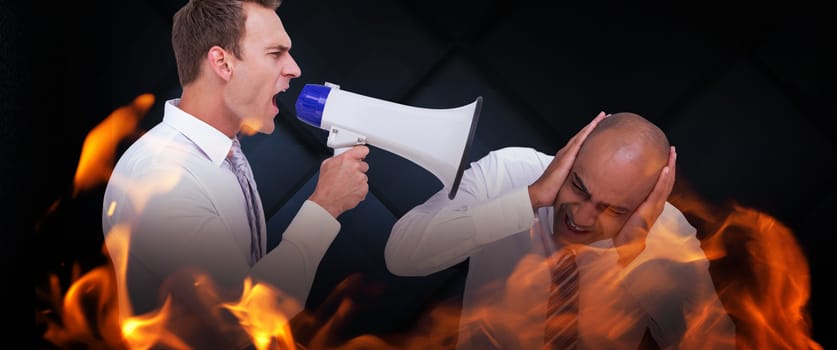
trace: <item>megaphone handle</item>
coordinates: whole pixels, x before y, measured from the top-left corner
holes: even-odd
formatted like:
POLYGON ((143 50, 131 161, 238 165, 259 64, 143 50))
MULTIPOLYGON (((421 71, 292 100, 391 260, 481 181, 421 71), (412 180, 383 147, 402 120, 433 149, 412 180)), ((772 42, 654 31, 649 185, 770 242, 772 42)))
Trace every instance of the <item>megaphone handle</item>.
POLYGON ((361 145, 366 143, 366 136, 360 135, 349 130, 341 129, 332 126, 329 131, 327 142, 327 146, 334 149, 334 157, 344 152, 357 145, 361 145))

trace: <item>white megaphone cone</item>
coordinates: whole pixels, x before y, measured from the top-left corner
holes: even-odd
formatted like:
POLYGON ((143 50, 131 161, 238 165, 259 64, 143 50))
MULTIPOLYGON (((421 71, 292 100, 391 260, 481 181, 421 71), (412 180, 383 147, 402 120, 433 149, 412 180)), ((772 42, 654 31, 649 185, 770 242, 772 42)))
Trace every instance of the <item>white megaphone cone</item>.
POLYGON ((307 84, 302 90, 295 105, 298 118, 308 124, 329 131, 327 146, 334 149, 336 154, 355 145, 367 144, 375 146, 405 158, 427 170, 438 178, 449 191, 448 198, 454 198, 467 163, 467 155, 474 136, 482 102, 481 95, 472 103, 461 107, 446 109, 431 109, 403 105, 342 90, 335 84, 326 83, 325 85, 307 84))

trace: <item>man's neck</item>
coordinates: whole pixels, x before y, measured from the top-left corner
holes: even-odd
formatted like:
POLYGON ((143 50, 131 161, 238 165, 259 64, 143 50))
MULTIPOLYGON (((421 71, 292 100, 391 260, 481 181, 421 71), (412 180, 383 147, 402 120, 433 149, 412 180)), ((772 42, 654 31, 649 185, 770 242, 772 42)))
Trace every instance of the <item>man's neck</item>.
POLYGON ((231 138, 235 137, 241 127, 241 123, 224 104, 224 100, 222 95, 218 89, 212 89, 195 84, 191 84, 183 89, 178 107, 185 112, 201 120, 220 131, 231 138))

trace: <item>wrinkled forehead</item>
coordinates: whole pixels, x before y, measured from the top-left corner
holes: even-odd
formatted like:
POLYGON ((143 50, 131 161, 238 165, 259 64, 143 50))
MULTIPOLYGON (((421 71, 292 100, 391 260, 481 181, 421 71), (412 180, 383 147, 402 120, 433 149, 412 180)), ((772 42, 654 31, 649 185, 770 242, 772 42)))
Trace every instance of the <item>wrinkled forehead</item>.
POLYGON ((603 201, 628 207, 636 205, 649 193, 655 183, 662 167, 652 154, 646 151, 639 145, 616 139, 607 139, 605 134, 600 134, 597 138, 585 143, 580 150, 573 167, 573 173, 583 182, 593 197, 598 197, 603 201))

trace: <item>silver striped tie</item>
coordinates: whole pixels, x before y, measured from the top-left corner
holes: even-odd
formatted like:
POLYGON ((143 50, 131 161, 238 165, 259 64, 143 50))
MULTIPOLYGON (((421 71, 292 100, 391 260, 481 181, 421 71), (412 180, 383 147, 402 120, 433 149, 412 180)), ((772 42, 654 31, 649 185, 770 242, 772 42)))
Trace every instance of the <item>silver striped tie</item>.
POLYGON ((262 257, 261 242, 262 237, 266 237, 265 230, 265 220, 261 201, 249 163, 242 150, 237 136, 233 141, 231 151, 228 158, 244 194, 248 206, 247 211, 248 219, 251 230, 251 253, 249 262, 251 266, 257 262, 262 257))
POLYGON ((578 271, 575 259, 575 254, 569 250, 565 252, 556 252, 556 256, 548 261, 554 261, 551 270, 551 276, 550 293, 547 308, 547 316, 545 330, 545 349, 577 349, 578 324, 577 320, 578 308, 578 271))

